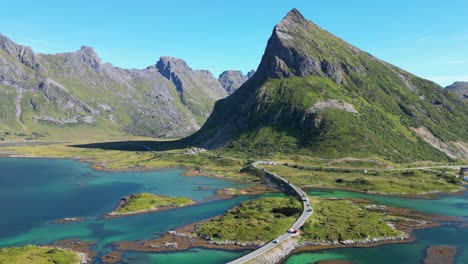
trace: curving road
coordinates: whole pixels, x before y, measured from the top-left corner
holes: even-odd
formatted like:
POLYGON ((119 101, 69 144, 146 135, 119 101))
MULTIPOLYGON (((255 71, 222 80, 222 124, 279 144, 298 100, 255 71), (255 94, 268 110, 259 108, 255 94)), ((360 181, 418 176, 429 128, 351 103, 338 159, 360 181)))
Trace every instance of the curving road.
MULTIPOLYGON (((313 213, 313 210, 307 195, 303 190, 296 186, 291 183, 285 179, 277 175, 262 168, 258 168, 257 165, 265 162, 260 161, 252 163, 252 166, 259 169, 264 171, 272 175, 276 178, 282 181, 289 186, 295 191, 298 196, 302 198, 303 207, 303 211, 300 216, 292 226, 291 229, 299 229, 313 213)), ((265 253, 280 244, 289 237, 295 235, 288 232, 286 232, 272 241, 266 244, 254 251, 242 257, 228 263, 229 264, 236 264, 245 263, 265 253)))

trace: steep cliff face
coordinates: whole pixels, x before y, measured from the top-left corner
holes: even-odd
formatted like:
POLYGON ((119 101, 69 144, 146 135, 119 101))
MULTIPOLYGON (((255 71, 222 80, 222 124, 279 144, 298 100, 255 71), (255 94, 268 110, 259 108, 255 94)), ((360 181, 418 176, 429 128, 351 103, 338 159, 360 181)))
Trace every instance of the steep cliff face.
POLYGON ((408 161, 422 159, 442 160, 455 157, 465 157, 466 152, 461 149, 459 142, 468 142, 468 115, 466 102, 432 82, 417 77, 392 65, 380 60, 334 36, 306 19, 295 8, 275 27, 269 40, 260 64, 255 74, 231 96, 216 103, 213 113, 200 131, 188 138, 185 142, 210 148, 221 148, 225 151, 241 152, 247 155, 271 155, 275 153, 302 153, 324 157, 335 157, 356 156, 360 157, 379 156, 397 161, 408 161), (427 138, 416 133, 423 127, 439 140, 447 145, 451 150, 433 147, 427 138))
POLYGON ((53 136, 55 132, 72 127, 87 128, 104 133, 113 131, 138 135, 166 137, 178 137, 186 135, 198 129, 210 114, 215 101, 228 95, 219 83, 209 72, 192 70, 184 61, 172 58, 168 60, 162 58, 158 64, 166 64, 166 68, 153 66, 143 70, 129 70, 119 68, 107 63, 103 63, 93 48, 85 46, 75 52, 56 54, 37 54, 30 48, 19 45, 0 34, 0 112, 0 129, 5 133, 29 134, 33 133, 53 136))

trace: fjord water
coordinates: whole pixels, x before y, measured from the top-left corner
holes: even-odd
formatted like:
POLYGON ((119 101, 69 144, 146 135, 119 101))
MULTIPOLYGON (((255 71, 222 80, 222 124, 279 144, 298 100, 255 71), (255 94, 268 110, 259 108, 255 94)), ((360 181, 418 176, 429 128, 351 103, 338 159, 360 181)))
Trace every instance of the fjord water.
MULTIPOLYGON (((3 213, 0 219, 0 247, 30 244, 45 244, 64 239, 73 238, 97 242, 95 249, 101 252, 107 251, 108 242, 153 238, 177 227, 219 215, 243 201, 254 197, 244 196, 227 200, 212 200, 217 188, 240 187, 247 185, 208 177, 182 177, 183 170, 176 169, 142 172, 114 172, 96 171, 90 168, 89 164, 65 159, 41 159, 5 158, 0 160, 0 199, 3 213), (113 210, 122 196, 139 192, 148 192, 164 195, 189 197, 201 203, 197 205, 179 209, 120 218, 104 219, 102 215, 113 210), (85 221, 63 224, 57 224, 52 221, 65 217, 84 217, 85 221)), ((239 254, 229 254, 234 258, 239 254)))

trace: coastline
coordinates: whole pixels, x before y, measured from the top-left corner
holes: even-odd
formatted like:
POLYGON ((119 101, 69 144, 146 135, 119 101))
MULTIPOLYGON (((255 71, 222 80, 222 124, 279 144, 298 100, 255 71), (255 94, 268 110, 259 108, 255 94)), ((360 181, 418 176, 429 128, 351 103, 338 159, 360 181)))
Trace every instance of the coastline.
MULTIPOLYGON (((231 241, 216 242, 204 237, 193 235, 200 223, 211 221, 212 218, 205 220, 178 228, 165 234, 159 238, 147 240, 129 241, 123 241, 114 243, 115 249, 123 251, 160 252, 168 252, 183 251, 192 248, 201 248, 227 250, 231 251, 246 250, 253 250, 262 245, 254 243, 231 241)), ((460 219, 453 217, 423 214, 411 210, 393 207, 386 207, 387 212, 397 216, 412 217, 403 223, 399 223, 395 224, 396 229, 405 232, 401 237, 381 238, 354 241, 345 243, 336 241, 330 241, 323 243, 312 244, 308 242, 299 243, 297 247, 290 254, 337 248, 356 247, 373 247, 385 244, 410 243, 416 240, 413 234, 414 230, 431 228, 441 226, 441 222, 454 222, 463 223, 460 219)), ((462 224, 459 228, 463 228, 462 224)))
POLYGON ((92 263, 92 260, 97 256, 97 252, 91 250, 90 247, 91 246, 95 244, 94 242, 86 242, 76 239, 69 239, 65 240, 60 240, 53 243, 47 246, 56 247, 57 247, 74 252, 80 257, 80 264, 85 264, 92 263))
MULTIPOLYGON (((177 169, 186 171, 180 175, 182 176, 191 177, 203 176, 201 177, 209 177, 243 183, 250 182, 242 179, 221 176, 204 171, 196 171, 195 167, 183 166, 147 167, 135 166, 124 168, 109 168, 102 162, 92 160, 92 157, 80 156, 67 157, 49 156, 28 155, 22 154, 9 154, 3 153, 6 158, 33 158, 56 159, 69 159, 85 163, 88 163, 90 168, 97 171, 116 172, 140 172, 161 171, 169 169, 177 169)), ((403 193, 397 194, 373 192, 365 192, 348 188, 338 187, 326 187, 306 185, 300 187, 304 189, 313 189, 336 190, 350 191, 351 192, 380 196, 397 197, 415 199, 436 199, 440 197, 440 195, 452 195, 461 196, 468 191, 468 185, 461 185, 459 190, 454 190, 450 192, 436 191, 418 194, 409 194, 403 193)))

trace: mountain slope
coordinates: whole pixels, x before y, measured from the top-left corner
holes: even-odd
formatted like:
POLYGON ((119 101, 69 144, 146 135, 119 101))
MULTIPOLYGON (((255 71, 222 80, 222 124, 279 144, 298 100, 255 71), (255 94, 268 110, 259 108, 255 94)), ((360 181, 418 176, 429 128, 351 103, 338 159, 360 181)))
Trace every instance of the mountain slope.
POLYGON ((301 153, 325 157, 337 157, 354 156, 358 157, 379 156, 396 161, 409 161, 425 159, 444 160, 449 158, 468 157, 468 115, 466 102, 434 83, 417 77, 392 65, 386 63, 332 35, 306 19, 295 8, 275 27, 269 40, 260 64, 254 76, 250 79, 231 96, 217 102, 212 114, 201 129, 185 141, 189 143, 209 148, 222 148, 228 152, 241 152, 248 156, 271 155, 277 152, 286 153, 301 153))
MULTIPOLYGON (((192 70, 182 60, 178 60, 183 67, 183 71, 179 73, 178 78, 186 81, 181 88, 178 82, 156 67, 151 66, 144 70, 133 70, 122 69, 109 64, 103 64, 93 48, 84 46, 76 52, 49 55, 45 54, 37 54, 30 48, 19 45, 0 34, 0 129, 4 133, 53 135, 66 132, 73 128, 89 129, 93 133, 113 134, 120 133, 149 136, 172 137, 184 136, 199 128, 210 114, 215 101, 228 95, 217 81, 209 72, 192 70)), ((164 65, 167 57, 162 57, 156 65, 164 65)), ((176 67, 171 65, 171 71, 176 72, 180 70, 176 67)))
POLYGON ((457 94, 466 99, 468 99, 468 82, 456 82, 451 85, 446 87, 446 89, 453 93, 457 94))

